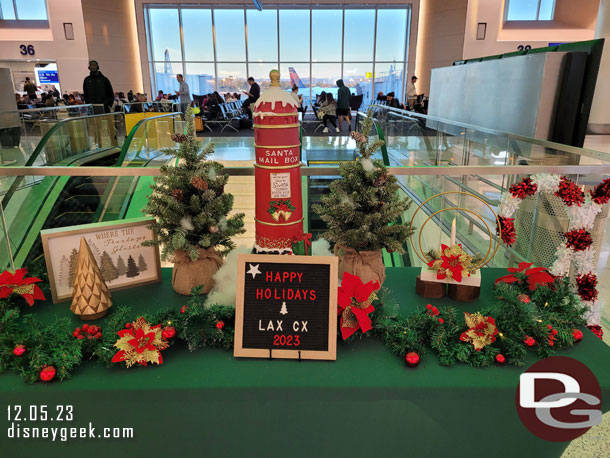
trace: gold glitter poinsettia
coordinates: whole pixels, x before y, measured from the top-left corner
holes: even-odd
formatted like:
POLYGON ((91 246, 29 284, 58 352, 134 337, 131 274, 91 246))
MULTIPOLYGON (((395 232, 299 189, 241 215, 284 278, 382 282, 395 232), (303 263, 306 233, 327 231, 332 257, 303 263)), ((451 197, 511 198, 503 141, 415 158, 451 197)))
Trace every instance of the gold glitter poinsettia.
POLYGON ((498 333, 495 321, 492 317, 486 317, 477 312, 473 314, 466 312, 464 312, 466 324, 469 328, 469 329, 461 334, 460 340, 466 342, 471 342, 475 350, 479 351, 486 346, 494 342, 498 333))
POLYGON ((119 338, 114 346, 120 350, 113 357, 112 362, 125 362, 127 367, 130 367, 136 363, 145 366, 150 363, 162 364, 162 360, 161 351, 168 347, 168 342, 162 338, 162 330, 160 324, 152 326, 141 317, 132 323, 131 328, 118 331, 119 338))
POLYGON ((437 272, 437 276, 438 280, 448 278, 460 282, 464 275, 469 276, 477 270, 473 262, 472 256, 465 252, 460 243, 450 247, 446 245, 442 244, 440 253, 434 251, 428 254, 434 259, 428 262, 428 267, 432 270, 437 272))

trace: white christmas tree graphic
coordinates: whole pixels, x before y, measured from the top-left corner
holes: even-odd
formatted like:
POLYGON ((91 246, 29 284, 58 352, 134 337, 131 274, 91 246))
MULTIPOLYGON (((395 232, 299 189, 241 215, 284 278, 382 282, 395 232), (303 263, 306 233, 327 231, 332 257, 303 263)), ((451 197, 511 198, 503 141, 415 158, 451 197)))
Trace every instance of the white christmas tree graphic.
POLYGON ((283 315, 289 314, 286 306, 286 302, 283 302, 282 305, 281 309, 279 313, 283 315))

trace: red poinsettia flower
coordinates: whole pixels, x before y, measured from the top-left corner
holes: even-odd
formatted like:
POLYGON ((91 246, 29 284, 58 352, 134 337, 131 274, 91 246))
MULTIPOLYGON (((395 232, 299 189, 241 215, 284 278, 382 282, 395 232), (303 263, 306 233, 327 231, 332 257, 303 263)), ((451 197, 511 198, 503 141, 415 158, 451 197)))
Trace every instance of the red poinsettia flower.
POLYGON ((357 276, 344 272, 341 285, 338 289, 338 315, 341 315, 340 326, 343 339, 347 339, 359 329, 364 333, 372 329, 372 322, 368 315, 375 310, 371 304, 375 297, 374 292, 380 288, 379 281, 375 282, 371 281, 365 284, 357 276))
MULTIPOLYGON (((547 269, 543 267, 538 267, 530 268, 534 263, 521 262, 517 268, 508 268, 507 270, 512 273, 524 272, 527 277, 527 281, 530 291, 536 290, 538 286, 552 283, 556 280, 552 275, 548 273, 547 269)), ((514 283, 518 281, 518 278, 514 275, 507 275, 496 279, 495 284, 502 282, 507 283, 514 283)))
MULTIPOLYGON (((448 257, 445 253, 449 247, 447 245, 441 244, 441 258, 442 262, 440 267, 441 267, 437 275, 438 279, 445 279, 447 275, 446 275, 445 271, 448 270, 452 273, 452 277, 456 282, 461 282, 462 276, 462 272, 464 268, 460 260, 460 255, 454 254, 450 254, 448 257)), ((432 260, 429 264, 430 268, 434 262, 432 260)))
POLYGON ((0 274, 0 298, 6 298, 13 293, 21 295, 26 301, 28 305, 33 306, 35 300, 44 300, 46 299, 42 291, 39 286, 35 284, 42 281, 40 278, 34 277, 24 278, 27 273, 27 269, 23 268, 21 269, 17 269, 14 274, 7 270, 0 274))

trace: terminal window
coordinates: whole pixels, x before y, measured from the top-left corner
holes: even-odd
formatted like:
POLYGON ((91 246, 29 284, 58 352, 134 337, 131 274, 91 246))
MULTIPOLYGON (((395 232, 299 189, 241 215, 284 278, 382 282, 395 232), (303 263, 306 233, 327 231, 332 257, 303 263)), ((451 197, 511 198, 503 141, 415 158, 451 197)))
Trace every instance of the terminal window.
POLYGON ((0 19, 5 20, 48 20, 46 0, 0 0, 0 19))
POLYGON ((555 4, 555 0, 507 0, 505 7, 505 15, 506 21, 552 21, 554 17, 555 4))
POLYGON ((406 68, 411 11, 409 7, 379 6, 360 9, 340 8, 271 8, 260 11, 249 8, 209 8, 150 5, 145 11, 152 86, 155 94, 159 89, 172 94, 177 88, 176 74, 183 72, 192 94, 203 95, 214 91, 238 93, 248 88, 247 77, 252 75, 264 90, 269 83, 268 74, 270 69, 279 68, 281 72, 281 84, 286 90, 296 83, 306 105, 323 91, 337 94, 336 80, 343 79, 354 95, 363 95, 363 105, 371 103, 379 92, 393 92, 402 100, 407 77, 406 68))

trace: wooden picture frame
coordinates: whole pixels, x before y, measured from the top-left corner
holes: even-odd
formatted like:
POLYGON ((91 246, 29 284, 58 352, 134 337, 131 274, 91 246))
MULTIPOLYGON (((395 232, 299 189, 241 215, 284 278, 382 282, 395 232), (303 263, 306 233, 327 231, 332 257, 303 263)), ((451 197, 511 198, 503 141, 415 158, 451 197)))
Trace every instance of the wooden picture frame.
POLYGON ((145 247, 140 245, 142 240, 157 240, 156 234, 148 228, 155 218, 141 217, 117 221, 79 225, 40 231, 53 303, 61 302, 72 297, 72 291, 69 280, 71 261, 75 254, 77 258, 80 242, 80 238, 84 236, 98 262, 98 266, 103 270, 102 264, 110 263, 116 270, 114 279, 107 281, 108 290, 112 291, 161 282, 161 266, 158 246, 145 247), (125 273, 121 273, 124 265, 125 273))
MULTIPOLYGON (((235 323, 234 357, 276 358, 295 359, 336 360, 337 334, 337 299, 338 277, 338 258, 333 256, 290 256, 255 254, 239 254, 238 259, 235 323), (249 348, 244 345, 244 330, 245 308, 253 305, 245 303, 246 283, 246 266, 260 265, 277 264, 278 266, 291 264, 328 266, 328 278, 324 278, 325 282, 322 288, 324 292, 328 287, 328 332, 324 334, 328 336, 326 350, 296 349, 275 349, 271 347, 265 348, 249 348)), ((302 306, 296 310, 301 313, 308 313, 302 306)), ((273 307, 279 307, 278 301, 273 307)), ((289 310, 295 305, 288 305, 289 310)), ((257 275, 253 272, 252 279, 257 275)), ((316 277, 313 273, 309 276, 316 277)))

